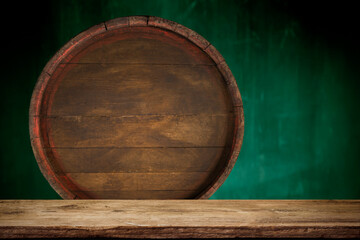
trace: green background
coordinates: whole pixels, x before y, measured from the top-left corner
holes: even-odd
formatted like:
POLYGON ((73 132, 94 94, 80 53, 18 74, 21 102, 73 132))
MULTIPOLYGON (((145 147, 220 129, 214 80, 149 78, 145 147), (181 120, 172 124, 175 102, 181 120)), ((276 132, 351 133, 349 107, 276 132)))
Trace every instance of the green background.
POLYGON ((154 15, 175 21, 194 30, 211 42, 224 56, 236 79, 243 99, 245 116, 245 136, 240 156, 232 172, 221 188, 213 195, 211 199, 347 199, 360 198, 359 101, 360 71, 359 56, 358 19, 355 5, 350 1, 333 4, 328 1, 192 1, 185 0, 131 1, 64 1, 47 1, 40 4, 35 1, 10 4, 2 18, 2 77, 1 100, 0 197, 12 199, 54 199, 59 197, 40 173, 31 149, 28 130, 28 111, 32 90, 42 69, 53 54, 72 37, 91 26, 113 18, 132 15, 154 15))

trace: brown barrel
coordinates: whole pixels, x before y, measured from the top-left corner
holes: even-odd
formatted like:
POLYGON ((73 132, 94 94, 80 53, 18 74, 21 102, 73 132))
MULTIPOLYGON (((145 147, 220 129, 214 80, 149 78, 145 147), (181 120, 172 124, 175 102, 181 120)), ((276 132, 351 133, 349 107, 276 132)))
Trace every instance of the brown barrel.
POLYGON ((146 199, 207 198, 215 192, 228 176, 236 161, 242 144, 244 125, 242 102, 235 79, 221 55, 209 42, 191 30, 177 23, 156 17, 132 16, 111 20, 93 27, 79 34, 58 51, 43 69, 33 93, 30 109, 30 133, 33 150, 42 173, 59 195, 66 199, 85 198, 146 199))

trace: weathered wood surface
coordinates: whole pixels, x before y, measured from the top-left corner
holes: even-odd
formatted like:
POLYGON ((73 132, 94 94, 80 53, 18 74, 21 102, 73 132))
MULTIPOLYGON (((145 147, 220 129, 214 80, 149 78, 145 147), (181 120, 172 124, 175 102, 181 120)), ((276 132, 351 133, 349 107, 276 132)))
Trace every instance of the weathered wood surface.
POLYGON ((0 204, 0 238, 7 238, 80 238, 105 237, 128 238, 360 238, 360 200, 2 200, 0 204))
POLYGON ((100 117, 66 116, 42 119, 41 120, 47 128, 48 140, 44 145, 47 147, 61 148, 65 147, 70 148, 116 147, 122 147, 133 148, 142 147, 155 148, 160 147, 164 148, 169 147, 185 148, 187 147, 212 148, 210 147, 221 148, 227 146, 227 139, 229 132, 232 127, 229 122, 233 119, 229 115, 205 115, 171 116, 167 115, 133 116, 111 117, 106 116, 100 117))
POLYGON ((224 85, 219 80, 221 76, 218 70, 213 66, 166 65, 106 64, 74 64, 61 81, 61 87, 56 89, 51 107, 43 115, 60 116, 58 115, 73 116, 81 115, 90 116, 112 116, 156 114, 177 114, 181 115, 198 114, 215 114, 228 113, 231 109, 231 104, 224 85))
POLYGON ((43 70, 33 94, 30 109, 30 135, 35 156, 41 170, 54 189, 64 198, 122 198, 149 199, 208 198, 225 180, 235 163, 241 147, 244 128, 244 118, 241 98, 234 77, 221 56, 210 43, 191 30, 179 24, 158 17, 135 16, 112 20, 93 27, 77 36, 56 53, 43 70))

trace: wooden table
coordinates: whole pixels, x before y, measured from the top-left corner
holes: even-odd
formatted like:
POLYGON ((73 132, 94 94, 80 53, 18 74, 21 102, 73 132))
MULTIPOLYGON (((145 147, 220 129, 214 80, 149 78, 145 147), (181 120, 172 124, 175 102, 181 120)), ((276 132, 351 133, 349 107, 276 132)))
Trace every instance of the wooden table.
POLYGON ((57 237, 68 238, 103 237, 132 238, 288 238, 360 238, 360 200, 1 200, 0 205, 0 238, 52 238, 57 237))

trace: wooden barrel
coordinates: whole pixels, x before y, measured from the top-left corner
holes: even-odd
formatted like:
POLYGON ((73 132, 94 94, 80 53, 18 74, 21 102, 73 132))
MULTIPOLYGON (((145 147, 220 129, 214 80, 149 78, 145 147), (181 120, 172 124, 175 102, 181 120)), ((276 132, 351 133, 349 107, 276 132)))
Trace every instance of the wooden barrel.
POLYGON ((111 20, 93 27, 79 34, 58 51, 43 69, 33 93, 30 109, 30 133, 33 150, 39 166, 44 176, 61 197, 68 199, 83 198, 152 199, 207 198, 219 188, 229 174, 235 163, 241 147, 244 127, 242 102, 236 82, 224 59, 209 42, 191 30, 177 23, 156 17, 132 16, 111 20))

